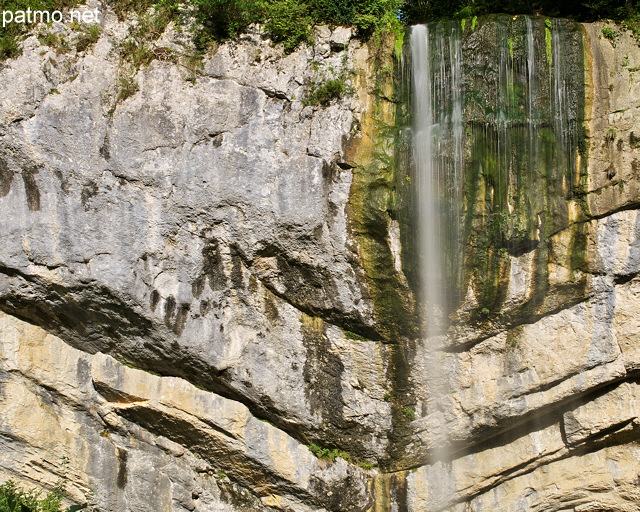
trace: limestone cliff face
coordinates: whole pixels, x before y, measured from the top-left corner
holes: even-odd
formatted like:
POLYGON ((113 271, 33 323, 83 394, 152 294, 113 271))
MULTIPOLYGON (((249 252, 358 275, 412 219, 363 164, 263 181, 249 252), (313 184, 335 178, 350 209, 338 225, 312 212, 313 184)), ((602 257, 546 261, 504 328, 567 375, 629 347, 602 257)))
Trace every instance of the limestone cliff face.
MULTIPOLYGON (((79 489, 94 489, 99 510, 322 510, 363 509, 373 503, 364 470, 341 459, 331 464, 316 458, 306 445, 345 449, 356 459, 373 463, 385 457, 392 422, 388 400, 389 349, 381 342, 353 341, 350 331, 380 340, 369 279, 362 265, 358 239, 367 236, 366 226, 354 232, 346 212, 361 152, 347 160, 344 149, 351 138, 375 138, 369 125, 362 127, 372 82, 369 49, 344 29, 318 31, 317 44, 287 56, 255 32, 215 50, 195 75, 182 63, 155 60, 135 75, 139 91, 123 100, 120 93, 124 69, 116 47, 127 35, 128 25, 103 8, 103 33, 92 50, 64 53, 42 46, 34 35, 24 42, 24 55, 2 68, 0 174, 3 215, 1 273, 3 413, 3 476, 48 483, 61 473, 60 457, 69 458, 69 472, 79 489), (306 105, 308 94, 327 80, 340 75, 355 92, 325 107, 306 105)), ((156 46, 185 53, 178 30, 171 26, 156 46)))
MULTIPOLYGON (((638 385, 638 256, 638 108, 640 93, 633 78, 640 64, 640 51, 628 35, 621 34, 616 46, 599 37, 600 25, 586 25, 589 218, 578 219, 586 234, 585 285, 578 296, 515 325, 497 321, 464 329, 465 342, 450 350, 428 352, 416 333, 413 301, 402 264, 401 229, 395 214, 394 131, 396 112, 392 85, 393 43, 365 44, 344 29, 319 29, 316 44, 287 55, 255 32, 215 49, 196 73, 171 60, 156 59, 136 73, 137 92, 122 98, 123 70, 116 49, 129 27, 102 6, 102 36, 91 50, 60 53, 31 37, 24 42, 24 54, 0 68, 0 286, 0 476, 46 487, 66 472, 70 498, 79 502, 91 490, 98 511, 337 511, 438 510, 455 501, 459 510, 636 510, 638 385), (458 453, 452 462, 432 462, 433 418, 423 374, 429 358, 437 358, 447 371, 449 393, 441 404, 458 453), (349 84, 349 93, 325 106, 308 105, 309 90, 338 75, 349 84), (308 448, 308 444, 343 452, 342 458, 317 458, 308 448)), ((530 292, 533 254, 510 257, 510 294, 516 299, 530 292)), ((181 34, 171 25, 156 46, 182 52, 181 34)), ((560 287, 570 278, 561 258, 549 266, 549 275, 560 287)), ((566 247, 569 228, 553 234, 554 247, 566 247)))

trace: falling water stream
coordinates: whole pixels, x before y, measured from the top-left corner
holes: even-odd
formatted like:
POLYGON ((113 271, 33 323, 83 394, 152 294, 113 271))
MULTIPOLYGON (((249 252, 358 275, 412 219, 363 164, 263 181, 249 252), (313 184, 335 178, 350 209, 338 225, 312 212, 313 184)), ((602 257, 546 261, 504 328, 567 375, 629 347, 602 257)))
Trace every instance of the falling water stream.
MULTIPOLYGON (((533 17, 494 16, 490 23, 446 22, 412 27, 410 40, 411 52, 412 157, 414 163, 420 283, 419 287, 425 319, 424 335, 427 351, 425 370, 427 417, 425 430, 432 461, 447 461, 454 457, 455 425, 450 391, 456 384, 447 365, 447 354, 441 347, 457 343, 451 333, 452 315, 465 301, 470 321, 487 321, 501 306, 500 276, 512 258, 538 249, 546 238, 566 225, 570 215, 567 204, 579 191, 581 173, 580 145, 584 105, 583 58, 580 33, 571 22, 533 17)), ((441 481, 438 502, 445 503, 453 498, 455 483, 441 481)), ((536 250, 542 268, 549 252, 536 250)))
POLYGON ((537 216, 549 210, 547 201, 559 201, 571 198, 579 185, 579 147, 583 102, 581 95, 582 78, 571 75, 582 68, 582 50, 573 24, 564 20, 502 16, 479 28, 454 22, 414 26, 411 32, 411 62, 413 157, 417 185, 418 241, 421 271, 421 291, 427 318, 427 337, 447 330, 447 314, 464 295, 464 266, 470 256, 465 251, 472 229, 484 227, 493 244, 516 256, 536 246, 544 228, 537 216))
POLYGON ((458 259, 450 249, 451 243, 460 237, 460 226, 453 208, 461 203, 461 181, 463 169, 463 112, 461 80, 462 60, 461 38, 458 29, 451 24, 432 27, 422 25, 414 27, 411 33, 414 119, 413 143, 418 193, 419 243, 422 295, 429 320, 426 324, 426 336, 431 337, 442 333, 446 326, 445 316, 449 292, 446 267, 452 268, 453 263, 449 258, 458 259))

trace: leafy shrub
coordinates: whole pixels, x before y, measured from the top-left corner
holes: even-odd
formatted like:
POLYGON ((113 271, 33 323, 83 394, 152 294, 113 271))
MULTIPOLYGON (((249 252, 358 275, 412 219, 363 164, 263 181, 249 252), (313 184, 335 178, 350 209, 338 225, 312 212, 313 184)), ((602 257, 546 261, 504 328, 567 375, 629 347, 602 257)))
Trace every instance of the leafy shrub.
MULTIPOLYGON (((139 23, 131 32, 130 39, 137 44, 157 39, 170 21, 175 20, 183 9, 195 16, 199 28, 194 32, 194 42, 199 52, 205 52, 214 41, 221 41, 238 36, 252 23, 263 23, 267 33, 274 42, 282 42, 286 52, 292 52, 300 43, 311 41, 311 30, 313 26, 319 24, 356 26, 364 35, 381 28, 399 31, 398 15, 402 0, 195 0, 190 5, 172 0, 111 0, 110 5, 122 22, 131 13, 139 13, 139 23)), ((80 0, 4 0, 4 10, 23 10, 27 9, 51 11, 75 6, 80 0)), ((13 23, 0 30, 0 58, 16 57, 19 53, 17 38, 26 32, 27 27, 13 23)), ((84 51, 98 40, 97 28, 83 32, 77 41, 78 51, 84 51)))
POLYGON ((9 58, 13 58, 21 54, 15 36, 11 35, 5 35, 0 38, 0 60, 4 60, 9 58))
POLYGON ((72 49, 66 37, 62 34, 58 34, 51 32, 45 31, 39 33, 37 37, 41 45, 46 46, 50 48, 55 50, 57 54, 62 54, 67 53, 72 49))
POLYGON ((604 37, 610 41, 615 46, 617 36, 616 35, 616 34, 612 28, 608 26, 606 26, 602 28, 602 33, 604 37))
POLYGON ((365 32, 369 32, 375 28, 392 27, 398 24, 398 14, 401 4, 400 0, 309 0, 310 7, 313 14, 314 22, 332 25, 353 25, 365 32))
POLYGON ((415 412, 412 408, 408 407, 403 407, 402 410, 403 415, 409 420, 411 421, 415 420, 416 416, 415 412))
POLYGON ((629 30, 630 30, 636 39, 636 41, 640 42, 640 12, 631 16, 624 20, 624 26, 629 30))
POLYGON ((43 496, 41 492, 34 490, 24 490, 10 480, 0 485, 0 512, 76 512, 87 508, 89 504, 75 505, 62 509, 62 501, 65 496, 64 489, 60 483, 51 491, 43 496))
POLYGON ((285 51, 288 53, 292 51, 303 42, 310 42, 310 28, 312 24, 309 6, 296 0, 277 0, 268 7, 267 21, 265 25, 267 32, 274 42, 283 42, 285 51))
POLYGON ((312 84, 305 100, 305 104, 310 105, 314 105, 327 106, 334 100, 340 99, 349 89, 349 88, 343 78, 339 77, 337 78, 333 78, 317 83, 312 84))
MULTIPOLYGON (((140 68, 149 65, 153 59, 166 60, 174 60, 173 51, 166 47, 157 47, 153 44, 164 32, 169 24, 179 13, 178 5, 171 0, 156 0, 151 10, 151 3, 146 0, 141 0, 137 3, 129 0, 124 4, 131 8, 135 5, 139 8, 147 8, 138 16, 137 24, 132 27, 126 39, 120 43, 118 50, 121 58, 120 76, 118 80, 119 90, 116 97, 116 103, 121 102, 134 95, 139 89, 135 75, 140 68)), ((111 115, 115 109, 114 105, 110 111, 111 115)))
POLYGON ((158 39, 164 32, 168 24, 176 18, 180 11, 178 5, 168 0, 160 0, 154 6, 153 12, 145 12, 139 17, 137 26, 133 32, 134 37, 144 40, 150 41, 158 39))
POLYGON ((323 22, 327 22, 336 25, 348 25, 353 24, 356 12, 356 1, 352 0, 311 0, 311 7, 317 20, 323 22))
POLYGON ((111 0, 110 6, 118 17, 119 21, 123 21, 126 19, 127 15, 133 12, 142 13, 148 10, 151 6, 155 4, 157 0, 111 0))
POLYGON ((196 0, 197 18, 203 28, 196 36, 196 45, 198 49, 205 50, 213 40, 224 40, 236 36, 243 31, 252 23, 261 21, 261 12, 264 4, 258 0, 196 0))
POLYGON ((290 52, 303 42, 310 41, 311 28, 318 24, 357 26, 361 32, 367 33, 377 28, 399 29, 398 12, 401 0, 196 0, 197 18, 203 29, 196 34, 196 45, 199 50, 204 50, 215 40, 223 40, 237 36, 252 23, 257 22, 264 23, 267 32, 274 42, 284 42, 285 51, 290 52))

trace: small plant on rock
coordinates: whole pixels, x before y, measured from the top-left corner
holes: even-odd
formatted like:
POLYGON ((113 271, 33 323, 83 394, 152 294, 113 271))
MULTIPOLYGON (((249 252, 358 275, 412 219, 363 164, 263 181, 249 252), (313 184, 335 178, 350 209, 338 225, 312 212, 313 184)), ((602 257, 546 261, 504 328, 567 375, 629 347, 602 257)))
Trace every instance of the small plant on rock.
POLYGON ((412 408, 408 407, 403 407, 402 410, 403 415, 409 420, 411 421, 415 420, 416 416, 415 412, 412 408))
POLYGON ((602 28, 602 32, 603 36, 611 42, 614 47, 617 39, 617 35, 611 27, 607 26, 602 28))
POLYGON ((90 49, 98 40, 100 36, 101 30, 100 25, 96 24, 92 24, 90 25, 81 27, 81 33, 77 36, 75 44, 77 51, 81 52, 90 49))
POLYGON ((308 446, 309 449, 317 458, 329 461, 330 462, 334 462, 336 458, 340 457, 347 461, 351 461, 351 456, 347 453, 336 449, 322 448, 314 444, 308 446))
POLYGON ((341 329, 345 337, 346 338, 351 340, 360 341, 367 341, 367 338, 363 336, 353 332, 345 329, 341 329))
POLYGON ((344 96, 348 90, 348 86, 342 78, 334 78, 323 81, 312 83, 305 102, 308 105, 322 106, 326 107, 334 100, 338 100, 344 96))

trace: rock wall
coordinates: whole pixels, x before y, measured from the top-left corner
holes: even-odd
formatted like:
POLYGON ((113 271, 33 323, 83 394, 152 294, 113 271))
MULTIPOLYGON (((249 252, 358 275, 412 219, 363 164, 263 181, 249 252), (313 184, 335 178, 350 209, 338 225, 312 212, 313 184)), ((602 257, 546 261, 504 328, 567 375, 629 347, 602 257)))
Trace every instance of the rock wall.
MULTIPOLYGON (((640 501, 637 491, 638 409, 636 404, 638 323, 635 317, 638 293, 638 213, 637 172, 638 90, 635 77, 640 56, 637 42, 622 30, 613 42, 602 36, 603 23, 582 26, 585 51, 587 173, 583 193, 567 201, 568 215, 563 215, 565 226, 538 241, 537 248, 502 259, 499 310, 452 327, 446 340, 417 344, 410 366, 415 389, 417 418, 412 422, 413 438, 407 443, 417 470, 397 473, 391 485, 402 489, 394 501, 410 510, 440 510, 471 511, 492 510, 527 511, 636 510, 640 501), (528 302, 541 285, 548 291, 528 318, 522 318, 517 309, 528 302), (428 370, 435 367, 443 368, 440 382, 429 382, 428 370), (421 465, 429 453, 439 459, 436 463, 421 465), (450 446, 447 456, 441 456, 443 444, 450 446), (544 272, 539 272, 540 257, 545 261, 544 272), (585 240, 576 245, 577 233, 585 240)), ((479 299, 471 282, 458 319, 479 306, 479 299)))
MULTIPOLYGON (((453 510, 637 510, 637 351, 638 243, 637 107, 640 94, 632 79, 640 65, 640 50, 626 33, 615 44, 599 37, 601 25, 584 26, 587 53, 588 187, 589 218, 579 220, 587 235, 586 284, 580 297, 518 325, 495 323, 470 328, 456 349, 430 350, 415 335, 413 301, 402 264, 401 228, 394 210, 399 190, 394 160, 396 105, 393 88, 393 41, 359 41, 346 29, 318 29, 316 44, 287 55, 255 31, 213 50, 196 73, 180 60, 157 58, 136 73, 137 93, 122 98, 123 66, 117 47, 131 28, 100 3, 103 32, 94 47, 82 51, 48 48, 33 35, 23 42, 23 55, 0 68, 0 209, 2 213, 0 263, 0 477, 46 488, 65 475, 70 501, 79 502, 92 492, 96 511, 337 511, 440 510, 454 502, 453 510), (453 460, 434 461, 433 394, 425 388, 424 368, 431 357, 446 368, 448 393, 441 400, 454 450, 453 460), (325 106, 308 104, 308 92, 332 76, 347 81, 349 93, 325 106)), ((533 279, 530 252, 510 259, 512 296, 526 295, 533 279)), ((155 45, 177 54, 189 52, 178 26, 171 25, 155 45)), ((560 287, 569 278, 560 256, 548 270, 560 287)), ((567 244, 568 228, 550 238, 559 255, 567 244)), ((75 30, 56 26, 73 43, 75 30)))

